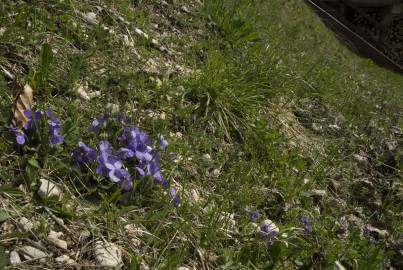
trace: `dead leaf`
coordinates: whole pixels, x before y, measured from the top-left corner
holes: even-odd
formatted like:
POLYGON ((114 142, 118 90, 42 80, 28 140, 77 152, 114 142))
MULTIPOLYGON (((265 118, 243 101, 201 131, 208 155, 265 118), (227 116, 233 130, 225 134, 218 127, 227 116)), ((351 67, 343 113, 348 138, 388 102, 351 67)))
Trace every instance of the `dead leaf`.
POLYGON ((13 115, 12 122, 14 126, 22 126, 28 122, 29 122, 29 119, 24 115, 24 111, 33 109, 32 108, 33 96, 33 91, 31 87, 27 84, 26 84, 23 89, 17 96, 15 100, 12 113, 13 113, 13 115))

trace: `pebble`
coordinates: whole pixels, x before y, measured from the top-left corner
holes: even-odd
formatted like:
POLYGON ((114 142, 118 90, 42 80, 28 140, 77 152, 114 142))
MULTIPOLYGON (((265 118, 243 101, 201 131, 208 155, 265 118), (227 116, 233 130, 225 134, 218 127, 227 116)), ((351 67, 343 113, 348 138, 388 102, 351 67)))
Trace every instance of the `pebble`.
POLYGON ((50 232, 47 238, 48 241, 55 246, 65 250, 69 249, 68 248, 67 242, 61 239, 58 239, 64 234, 61 232, 50 231, 50 232))
POLYGON ((203 159, 206 161, 210 161, 211 160, 211 156, 210 155, 206 153, 207 154, 203 154, 203 159))
POLYGON ((326 191, 324 190, 313 189, 308 191, 307 191, 302 194, 306 195, 304 196, 311 197, 315 196, 320 197, 326 196, 326 191))
POLYGON ((176 269, 178 270, 191 270, 187 267, 181 266, 176 269))
POLYGON ((122 265, 122 256, 121 251, 118 246, 112 243, 107 242, 97 241, 95 245, 94 253, 96 261, 103 267, 118 267, 122 265))
POLYGON ((43 199, 50 197, 60 197, 61 193, 61 191, 56 185, 49 181, 45 179, 40 179, 40 183, 41 183, 40 187, 38 191, 38 195, 43 199))
POLYGON ((89 23, 89 24, 96 25, 98 24, 98 20, 96 18, 97 15, 93 12, 89 12, 85 13, 82 13, 81 15, 85 21, 89 23))
POLYGON ((64 263, 70 265, 68 264, 73 264, 76 262, 67 255, 62 255, 56 258, 55 259, 56 262, 60 263, 64 263))
POLYGON ((47 254, 39 249, 31 246, 23 246, 20 250, 23 254, 23 255, 26 260, 43 258, 47 257, 47 254))
POLYGON ((116 104, 111 103, 107 103, 106 108, 112 112, 113 113, 118 113, 120 109, 120 106, 116 104))
POLYGON ((185 6, 183 6, 182 5, 181 10, 186 13, 190 13, 189 9, 185 6))
POLYGON ((21 263, 21 260, 19 255, 17 251, 11 251, 10 254, 10 259, 9 257, 11 265, 13 265, 21 263))
POLYGON ((200 197, 199 192, 195 189, 191 189, 190 194, 191 194, 191 198, 194 203, 198 203, 200 201, 200 197))
POLYGON ((25 217, 21 217, 18 221, 18 225, 26 232, 30 231, 32 230, 34 225, 33 224, 32 222, 25 217))

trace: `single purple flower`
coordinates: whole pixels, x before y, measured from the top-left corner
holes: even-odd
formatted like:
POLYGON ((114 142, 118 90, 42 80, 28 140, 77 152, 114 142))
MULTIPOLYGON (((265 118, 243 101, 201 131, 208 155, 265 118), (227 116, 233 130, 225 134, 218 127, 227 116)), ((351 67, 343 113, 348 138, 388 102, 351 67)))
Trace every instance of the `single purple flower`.
POLYGON ((135 156, 135 153, 130 149, 123 147, 121 148, 117 151, 116 155, 122 159, 124 159, 131 158, 135 156))
POLYGON ((78 165, 82 163, 84 163, 95 160, 95 159, 97 155, 97 151, 93 148, 88 147, 86 144, 80 141, 78 144, 79 146, 78 148, 74 149, 71 155, 76 164, 78 165))
POLYGON ((312 228, 312 224, 309 217, 305 216, 303 216, 300 218, 300 222, 303 224, 305 233, 307 234, 311 234, 313 230, 312 228))
POLYGON ((58 144, 62 143, 64 141, 64 137, 60 134, 61 127, 60 129, 60 120, 55 118, 54 119, 50 121, 48 125, 51 138, 50 139, 51 144, 55 145, 58 144))
POLYGON ((171 196, 172 202, 173 202, 175 207, 178 207, 180 203, 180 198, 177 193, 175 188, 173 187, 172 186, 169 190, 170 198, 171 196))
POLYGON ((164 138, 164 136, 160 134, 161 135, 158 135, 159 142, 161 150, 165 150, 168 145, 168 141, 164 138))
POLYGON ((98 132, 100 128, 105 127, 106 127, 106 125, 110 115, 107 113, 105 113, 105 114, 99 117, 98 117, 91 123, 90 130, 96 133, 98 132))
POLYGON ((10 129, 13 133, 15 136, 17 144, 22 145, 24 145, 26 142, 28 138, 27 137, 23 131, 11 125, 10 124, 10 129))
POLYGON ((256 211, 252 211, 250 214, 250 220, 253 222, 257 221, 259 218, 259 213, 256 211))
POLYGON ((31 110, 26 110, 25 109, 24 114, 29 121, 23 125, 24 130, 28 130, 36 128, 36 124, 42 119, 43 114, 41 111, 37 111, 33 113, 31 110))

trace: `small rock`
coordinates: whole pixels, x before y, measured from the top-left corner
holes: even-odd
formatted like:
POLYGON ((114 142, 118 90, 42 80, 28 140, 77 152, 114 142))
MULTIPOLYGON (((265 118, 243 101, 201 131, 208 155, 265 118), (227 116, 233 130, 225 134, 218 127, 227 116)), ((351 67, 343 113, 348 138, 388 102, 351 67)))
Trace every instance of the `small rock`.
POLYGON ((218 177, 219 176, 221 172, 220 169, 216 169, 218 168, 214 169, 212 172, 212 174, 214 177, 218 177))
POLYGON ((111 103, 107 103, 106 108, 112 112, 113 113, 118 113, 120 109, 120 106, 116 104, 111 103))
POLYGON ((211 156, 210 155, 206 153, 207 154, 203 154, 203 159, 206 161, 210 161, 211 160, 211 156))
POLYGON ((45 179, 40 179, 41 184, 39 189, 38 191, 38 195, 43 199, 50 197, 60 197, 61 193, 61 191, 56 185, 49 181, 45 179))
POLYGON ((361 164, 366 164, 368 163, 368 159, 364 156, 358 154, 354 154, 353 156, 356 161, 361 164))
POLYGON ((97 25, 98 24, 98 20, 96 18, 97 15, 93 12, 89 12, 85 13, 79 13, 87 23, 94 25, 97 25))
POLYGON ((25 217, 21 217, 18 221, 18 225, 26 232, 30 231, 32 230, 34 225, 33 224, 33 223, 26 218, 25 217))
POLYGON ((31 246, 23 246, 20 250, 26 260, 43 258, 47 257, 47 254, 39 249, 31 246))
POLYGON ((56 262, 60 263, 64 263, 68 261, 69 259, 70 261, 70 257, 67 255, 62 255, 56 258, 55 259, 56 262))
POLYGON ((79 97, 82 99, 86 100, 90 100, 91 98, 88 94, 86 90, 87 90, 88 86, 86 85, 78 85, 76 88, 76 92, 77 92, 79 97))
POLYGON ((387 230, 382 230, 372 226, 373 225, 368 224, 366 227, 366 230, 371 234, 377 237, 378 238, 386 238, 388 235, 389 234, 387 230))
POLYGON ((144 39, 149 39, 149 38, 148 34, 147 34, 140 29, 139 28, 135 28, 134 30, 136 34, 140 36, 141 37, 146 38, 144 39))
POLYGON ((7 28, 1 27, 0 30, 0 37, 5 33, 6 29, 7 28))
POLYGON ((61 239, 58 239, 64 234, 61 232, 50 231, 49 236, 48 234, 47 240, 52 244, 62 249, 67 250, 68 248, 67 242, 61 239))
POLYGON ((386 146, 388 149, 388 150, 393 152, 394 151, 397 149, 398 143, 397 141, 389 141, 385 142, 386 146))
POLYGON ((176 269, 178 270, 191 270, 187 267, 181 266, 176 269))
POLYGON ((168 6, 168 3, 166 1, 162 0, 161 3, 161 5, 166 6, 168 6))
POLYGON ((181 9, 182 11, 189 14, 190 13, 189 9, 185 6, 182 6, 181 9))
POLYGON ((10 254, 10 259, 9 257, 11 265, 13 265, 21 263, 21 260, 19 255, 18 252, 14 251, 11 251, 10 254))
POLYGON ((302 194, 308 197, 312 197, 316 196, 317 197, 321 197, 326 196, 326 191, 324 190, 313 189, 308 191, 307 191, 302 194))
POLYGON ((200 197, 199 192, 195 189, 191 189, 190 193, 192 201, 195 203, 198 203, 200 201, 200 197))
POLYGON ((96 261, 101 265, 99 266, 108 267, 117 267, 122 265, 122 257, 121 250, 115 244, 107 242, 98 241, 95 243, 95 247, 94 252, 96 261))
POLYGON ((99 91, 95 91, 91 92, 88 92, 88 95, 90 99, 93 98, 101 96, 101 92, 99 91))

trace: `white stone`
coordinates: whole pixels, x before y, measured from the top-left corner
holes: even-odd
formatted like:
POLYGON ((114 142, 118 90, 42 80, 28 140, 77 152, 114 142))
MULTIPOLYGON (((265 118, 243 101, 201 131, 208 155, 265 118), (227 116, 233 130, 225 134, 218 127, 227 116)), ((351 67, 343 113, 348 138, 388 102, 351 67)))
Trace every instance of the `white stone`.
POLYGON ((121 251, 118 246, 112 243, 107 242, 97 241, 95 245, 94 253, 96 261, 101 265, 99 266, 108 267, 118 267, 122 265, 122 256, 121 251))
POLYGON ((82 14, 82 18, 83 16, 84 20, 91 24, 96 25, 98 24, 98 20, 96 18, 97 15, 93 12, 89 12, 82 14))
POLYGON ((67 255, 62 255, 56 258, 55 259, 56 262, 60 263, 64 263, 68 261, 69 259, 70 261, 70 257, 67 255))
POLYGON ((10 254, 10 259, 9 257, 11 265, 13 265, 21 263, 21 260, 19 255, 18 252, 14 251, 11 251, 10 254))
POLYGON ((69 249, 68 248, 67 242, 61 239, 58 239, 64 234, 61 232, 50 231, 50 232, 47 238, 48 242, 49 242, 55 246, 65 250, 69 249))
POLYGON ((77 92, 79 97, 82 99, 86 100, 90 100, 91 98, 87 92, 86 93, 86 88, 88 88, 82 85, 80 85, 76 88, 76 92, 77 92))
POLYGON ((178 270, 191 270, 187 267, 181 266, 176 269, 178 270))
POLYGON ((212 174, 214 177, 218 177, 219 176, 221 171, 219 170, 221 169, 216 169, 218 168, 214 169, 212 172, 212 174))
POLYGON ((43 199, 50 197, 60 197, 61 193, 61 190, 53 183, 45 179, 40 179, 40 183, 41 183, 40 187, 38 191, 38 195, 43 199))
POLYGON ((90 99, 93 98, 101 96, 101 92, 99 91, 95 91, 91 92, 88 92, 88 95, 90 99))
POLYGON ((206 153, 207 154, 203 154, 203 159, 206 161, 210 161, 211 160, 211 156, 210 155, 206 153))
POLYGON ((0 37, 5 33, 6 29, 7 28, 1 27, 0 30, 0 37))
POLYGON ((107 103, 106 108, 112 112, 113 113, 118 113, 120 109, 120 106, 116 104, 111 103, 107 103))
POLYGON ((39 249, 31 246, 23 246, 20 250, 23 254, 25 259, 29 260, 30 259, 36 259, 43 258, 47 257, 47 254, 39 249))
POLYGON ((190 194, 191 194, 191 198, 194 203, 198 203, 200 201, 200 197, 199 192, 195 189, 191 189, 190 194))
POLYGON ((307 191, 303 193, 304 195, 308 197, 317 196, 321 197, 326 196, 326 191, 324 190, 313 189, 308 191, 307 191))
POLYGON ((33 223, 31 221, 24 217, 21 217, 18 221, 18 225, 26 232, 31 231, 33 228, 33 223))
POLYGON ((186 13, 190 13, 189 9, 185 6, 183 6, 182 5, 181 10, 186 13))

